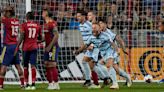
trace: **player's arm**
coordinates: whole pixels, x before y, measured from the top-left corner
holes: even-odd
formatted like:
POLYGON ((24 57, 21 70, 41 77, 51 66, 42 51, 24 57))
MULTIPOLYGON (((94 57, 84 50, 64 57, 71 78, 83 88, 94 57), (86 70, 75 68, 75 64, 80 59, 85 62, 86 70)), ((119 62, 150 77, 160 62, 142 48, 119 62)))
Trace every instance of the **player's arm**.
POLYGON ((116 40, 120 45, 123 50, 124 53, 127 54, 128 54, 126 51, 126 47, 124 42, 122 38, 118 35, 116 35, 116 40))
POLYGON ((39 34, 37 39, 38 39, 37 43, 41 43, 45 41, 43 36, 42 33, 41 26, 39 29, 39 34))
POLYGON ((14 53, 14 57, 16 55, 20 45, 24 39, 24 32, 21 28, 20 32, 20 36, 19 39, 17 43, 16 49, 14 53))
POLYGON ((111 44, 114 49, 118 52, 119 52, 118 49, 117 45, 113 42, 111 40, 110 42, 111 44))
POLYGON ((59 36, 57 27, 55 26, 53 29, 53 31, 54 37, 53 37, 51 42, 50 43, 45 49, 48 53, 52 47, 58 40, 59 36))
POLYGON ((79 49, 73 52, 75 55, 76 55, 80 53, 86 49, 87 47, 87 45, 83 44, 82 44, 80 48, 77 48, 79 49))

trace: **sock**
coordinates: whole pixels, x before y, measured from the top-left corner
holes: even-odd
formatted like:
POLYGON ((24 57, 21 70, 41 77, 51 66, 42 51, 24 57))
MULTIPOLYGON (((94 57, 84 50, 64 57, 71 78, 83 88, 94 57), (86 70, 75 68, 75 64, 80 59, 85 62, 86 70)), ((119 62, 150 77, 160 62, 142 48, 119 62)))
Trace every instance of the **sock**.
POLYGON ((90 68, 88 62, 84 61, 83 60, 82 64, 84 68, 85 80, 91 80, 90 75, 91 73, 90 68))
POLYGON ((119 69, 119 75, 127 79, 125 80, 127 81, 131 81, 130 77, 128 75, 125 71, 120 68, 119 69))
POLYGON ((95 85, 99 85, 98 78, 98 76, 96 72, 94 71, 91 72, 93 82, 95 85))
POLYGON ((35 83, 36 79, 36 68, 34 67, 33 66, 31 70, 32 72, 32 83, 35 83))
POLYGON ((58 69, 56 67, 52 67, 53 71, 52 74, 53 72, 53 80, 54 82, 58 82, 58 69))
POLYGON ((115 69, 112 67, 110 67, 109 70, 109 74, 112 80, 113 84, 119 84, 117 82, 117 78, 115 69))
POLYGON ((104 77, 105 78, 109 78, 109 75, 108 70, 105 65, 100 64, 98 63, 97 65, 100 69, 102 73, 103 71, 104 77))
POLYGON ((24 86, 24 77, 20 77, 20 81, 22 86, 24 86))
POLYGON ((0 79, 0 88, 4 88, 3 87, 4 78, 2 76, 0 79))
POLYGON ((49 83, 52 83, 53 79, 52 81, 51 73, 51 69, 52 68, 48 67, 46 69, 46 76, 49 83))
POLYGON ((28 85, 28 74, 29 76, 28 68, 24 68, 24 80, 28 85))
POLYGON ((99 68, 96 64, 93 69, 98 75, 100 78, 104 79, 105 78, 105 74, 101 71, 100 66, 99 68))

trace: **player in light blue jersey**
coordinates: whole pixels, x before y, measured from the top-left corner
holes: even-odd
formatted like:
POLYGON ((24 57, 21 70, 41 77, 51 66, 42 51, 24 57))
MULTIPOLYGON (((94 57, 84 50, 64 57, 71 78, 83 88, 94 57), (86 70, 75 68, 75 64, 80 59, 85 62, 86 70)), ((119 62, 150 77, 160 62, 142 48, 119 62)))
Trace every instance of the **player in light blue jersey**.
MULTIPOLYGON (((92 34, 92 23, 86 20, 86 13, 82 11, 78 11, 77 14, 77 18, 80 23, 79 27, 83 40, 83 41, 85 45, 87 41, 92 34)), ((98 51, 87 50, 83 53, 85 53, 85 57, 84 55, 82 64, 84 68, 85 80, 86 80, 84 84, 84 86, 91 86, 91 72, 90 67, 88 63, 92 61, 94 58, 98 58, 98 56, 95 56, 98 54, 98 51), (97 54, 95 54, 96 52, 97 54)), ((80 52, 81 48, 79 48, 76 52, 75 50, 75 54, 78 54, 82 52, 80 52)), ((96 88, 100 88, 100 86, 98 83, 96 88)), ((80 46, 83 47, 83 46, 84 45, 80 46)))
MULTIPOLYGON (((105 61, 105 65, 108 70, 109 73, 111 69, 113 64, 114 59, 113 55, 115 50, 117 49, 115 45, 110 38, 109 38, 107 33, 101 32, 100 27, 98 23, 93 23, 92 26, 92 32, 93 34, 88 40, 81 50, 82 51, 86 48, 91 44, 95 45, 94 46, 93 50, 94 49, 97 48, 99 49, 101 54, 103 58, 106 62, 105 61), (111 52, 113 53, 110 53, 111 52)), ((115 88, 119 88, 117 83, 116 85, 115 83, 115 88)))
MULTIPOLYGON (((120 36, 115 34, 116 33, 114 33, 109 29, 107 27, 105 20, 99 20, 99 24, 101 27, 103 32, 105 32, 109 35, 108 36, 114 41, 112 42, 119 43, 122 49, 125 54, 129 54, 126 52, 126 50, 124 42, 120 36)), ((127 83, 126 83, 129 88, 132 84, 130 76, 123 70, 119 67, 119 59, 120 61, 118 53, 115 51, 114 55, 113 53, 114 57, 114 65, 113 66, 116 71, 118 74, 126 79, 127 83)), ((114 77, 116 78, 116 74, 114 77)), ((114 73, 114 72, 115 71, 111 72, 114 73)))

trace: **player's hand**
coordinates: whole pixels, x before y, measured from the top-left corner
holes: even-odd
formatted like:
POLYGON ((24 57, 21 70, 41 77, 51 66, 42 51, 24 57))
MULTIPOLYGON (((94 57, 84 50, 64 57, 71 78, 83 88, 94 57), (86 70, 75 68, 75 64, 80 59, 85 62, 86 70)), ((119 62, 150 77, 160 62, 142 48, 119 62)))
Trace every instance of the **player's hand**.
POLYGON ((46 52, 49 52, 51 50, 51 46, 47 46, 45 49, 46 52))
POLYGON ((92 43, 87 49, 88 50, 93 50, 94 46, 92 43))
POLYGON ((78 55, 80 53, 76 50, 74 51, 73 52, 74 55, 78 55))

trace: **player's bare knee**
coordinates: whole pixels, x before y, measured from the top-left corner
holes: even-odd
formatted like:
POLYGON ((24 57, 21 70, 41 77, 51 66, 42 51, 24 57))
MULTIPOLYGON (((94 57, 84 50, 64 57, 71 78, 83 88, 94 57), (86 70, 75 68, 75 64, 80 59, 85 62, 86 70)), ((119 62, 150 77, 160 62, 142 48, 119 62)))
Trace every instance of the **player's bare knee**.
POLYGON ((84 56, 83 58, 83 62, 89 62, 91 59, 88 57, 84 56))

